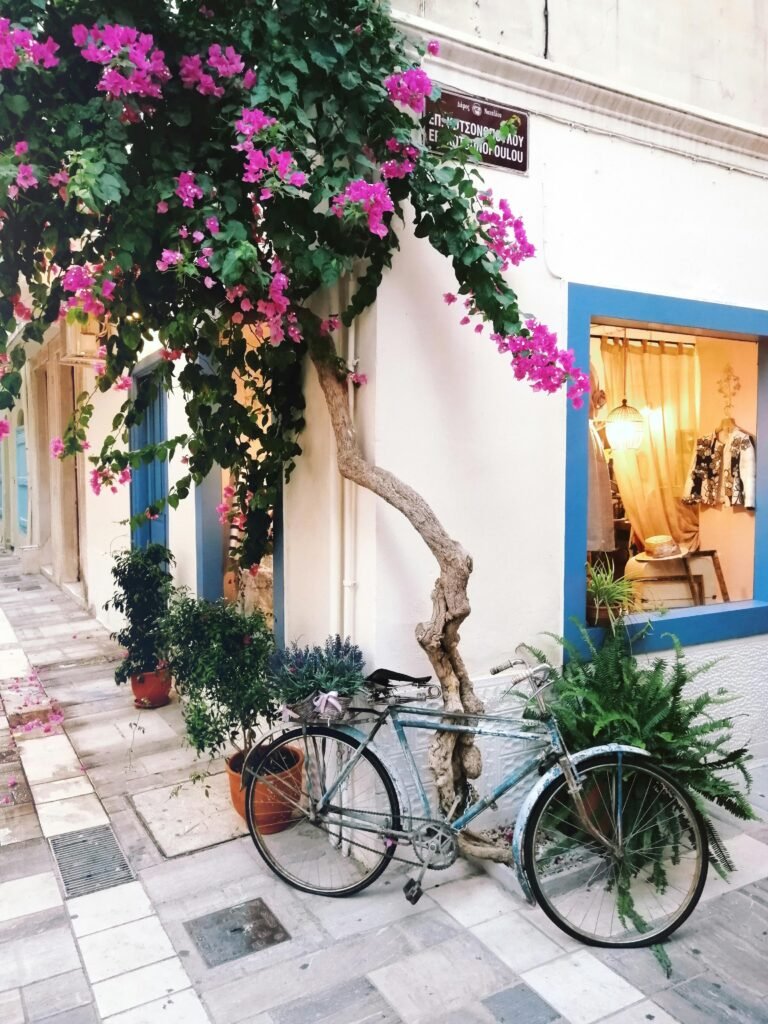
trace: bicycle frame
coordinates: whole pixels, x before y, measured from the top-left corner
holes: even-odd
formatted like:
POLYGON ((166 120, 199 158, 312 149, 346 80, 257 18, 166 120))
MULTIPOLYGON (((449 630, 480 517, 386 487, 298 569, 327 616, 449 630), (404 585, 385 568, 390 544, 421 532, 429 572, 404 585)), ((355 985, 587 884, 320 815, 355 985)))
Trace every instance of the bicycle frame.
MULTIPOLYGON (((392 704, 380 713, 374 727, 367 735, 348 723, 336 727, 361 742, 359 748, 317 804, 318 813, 329 805, 334 795, 344 783, 352 769, 386 721, 391 721, 411 777, 415 784, 426 818, 432 818, 431 804, 407 739, 406 729, 416 729, 476 736, 492 736, 529 742, 538 735, 503 716, 480 714, 448 713, 443 710, 392 704)), ((558 759, 529 791, 521 804, 513 831, 512 856, 518 881, 526 899, 531 904, 535 903, 522 855, 522 841, 530 814, 539 796, 558 776, 565 775, 572 796, 583 824, 600 841, 608 846, 612 845, 593 825, 585 811, 580 795, 578 769, 579 763, 596 755, 608 753, 648 755, 647 751, 622 744, 606 744, 571 753, 565 750, 556 723, 552 717, 545 715, 539 724, 540 750, 549 751, 558 759)), ((467 808, 461 816, 448 824, 457 834, 487 808, 529 776, 538 771, 543 761, 542 757, 534 754, 503 779, 490 793, 467 808)), ((379 831, 375 825, 358 818, 354 827, 362 831, 379 831)), ((410 831, 393 829, 390 833, 393 838, 409 839, 410 831)))
MULTIPOLYGON (((348 725, 340 725, 339 729, 361 740, 361 746, 319 801, 316 811, 321 812, 332 800, 334 795, 343 784, 365 749, 371 745, 375 737, 386 721, 391 721, 401 751, 418 794, 425 817, 434 817, 431 804, 407 738, 406 730, 415 729, 475 736, 492 736, 510 740, 515 739, 529 743, 533 740, 540 740, 536 750, 550 750, 561 757, 563 750, 558 731, 553 719, 544 720, 538 732, 519 726, 507 717, 481 714, 447 713, 443 710, 403 705, 392 705, 380 713, 372 731, 366 735, 348 725)), ((538 769, 541 764, 541 757, 535 755, 526 760, 487 795, 466 809, 460 817, 449 823, 454 831, 459 832, 497 800, 538 769)), ((407 833, 392 833, 406 837, 407 833)))

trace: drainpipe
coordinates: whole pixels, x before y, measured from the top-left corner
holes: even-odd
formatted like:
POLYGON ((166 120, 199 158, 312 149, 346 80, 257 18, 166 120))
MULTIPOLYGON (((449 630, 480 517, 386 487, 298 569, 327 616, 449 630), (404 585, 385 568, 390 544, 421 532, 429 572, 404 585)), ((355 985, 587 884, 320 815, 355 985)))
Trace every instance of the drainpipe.
MULTIPOLYGON (((330 601, 329 629, 331 633, 337 633, 343 637, 349 636, 355 638, 357 539, 356 531, 357 511, 357 489, 355 484, 340 475, 334 459, 331 472, 329 502, 333 520, 330 534, 329 571, 330 601)), ((356 327, 354 323, 344 331, 344 346, 343 355, 347 365, 354 368, 356 360, 356 327)), ((330 301, 337 303, 332 312, 344 310, 349 301, 349 280, 345 278, 331 296, 330 301)), ((354 385, 350 382, 348 386, 348 397, 352 422, 354 427, 355 391, 354 385)), ((331 430, 331 451, 335 454, 335 439, 331 430)))
MULTIPOLYGON (((357 521, 357 485, 353 482, 342 478, 342 586, 343 590, 342 603, 342 637, 350 636, 354 642, 356 625, 357 521)), ((356 322, 354 321, 346 331, 346 361, 349 368, 356 369, 356 322)), ((348 396, 352 425, 355 426, 355 386, 348 380, 348 396)))

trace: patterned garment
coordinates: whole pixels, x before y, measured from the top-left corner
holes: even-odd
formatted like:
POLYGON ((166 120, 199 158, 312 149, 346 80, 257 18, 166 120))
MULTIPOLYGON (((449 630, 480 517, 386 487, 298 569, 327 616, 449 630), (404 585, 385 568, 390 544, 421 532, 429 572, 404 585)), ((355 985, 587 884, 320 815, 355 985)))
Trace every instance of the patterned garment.
POLYGON ((750 508, 755 508, 755 447, 750 435, 736 428, 723 443, 716 432, 697 439, 694 463, 683 499, 684 503, 714 506, 722 503, 750 508))

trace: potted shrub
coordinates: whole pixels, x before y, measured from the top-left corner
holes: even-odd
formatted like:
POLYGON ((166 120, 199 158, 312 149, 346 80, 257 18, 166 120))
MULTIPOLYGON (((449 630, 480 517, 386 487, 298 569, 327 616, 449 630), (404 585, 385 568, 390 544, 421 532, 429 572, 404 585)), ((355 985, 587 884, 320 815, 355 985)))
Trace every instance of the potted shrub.
POLYGON ((115 585, 113 597, 105 605, 105 609, 112 608, 124 617, 126 623, 112 634, 112 638, 125 648, 125 657, 114 673, 118 685, 130 679, 136 706, 142 708, 157 708, 168 704, 171 685, 171 676, 164 658, 160 622, 166 611, 173 586, 168 570, 173 561, 173 555, 165 546, 153 543, 144 548, 132 548, 115 555, 111 572, 115 585))
POLYGON ((295 643, 276 651, 269 660, 269 675, 274 692, 282 703, 284 719, 309 720, 333 720, 343 717, 353 695, 359 691, 364 681, 364 660, 362 652, 349 638, 342 639, 338 634, 327 638, 322 647, 318 645, 301 647, 295 643))
MULTIPOLYGON (((166 653, 181 701, 188 738, 199 754, 207 753, 211 758, 224 755, 233 805, 240 816, 245 817, 245 795, 241 774, 245 758, 256 743, 260 727, 271 723, 276 718, 277 702, 267 676, 267 662, 274 649, 274 640, 261 612, 244 613, 227 601, 208 602, 179 591, 172 599, 163 623, 166 653)), ((291 804, 276 797, 276 791, 300 793, 303 755, 297 747, 294 763, 274 765, 274 774, 281 777, 274 788, 257 786, 254 798, 256 802, 255 818, 263 832, 282 830, 291 818, 291 804)))

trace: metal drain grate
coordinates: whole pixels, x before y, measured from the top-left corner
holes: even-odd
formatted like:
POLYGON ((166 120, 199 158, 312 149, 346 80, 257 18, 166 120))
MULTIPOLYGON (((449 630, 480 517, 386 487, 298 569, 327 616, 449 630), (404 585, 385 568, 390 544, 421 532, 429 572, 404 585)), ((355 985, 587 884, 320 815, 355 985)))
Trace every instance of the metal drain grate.
POLYGON ((54 837, 49 840, 58 865, 67 898, 77 897, 106 889, 133 880, 135 876, 121 850, 111 827, 107 825, 82 830, 54 837))

